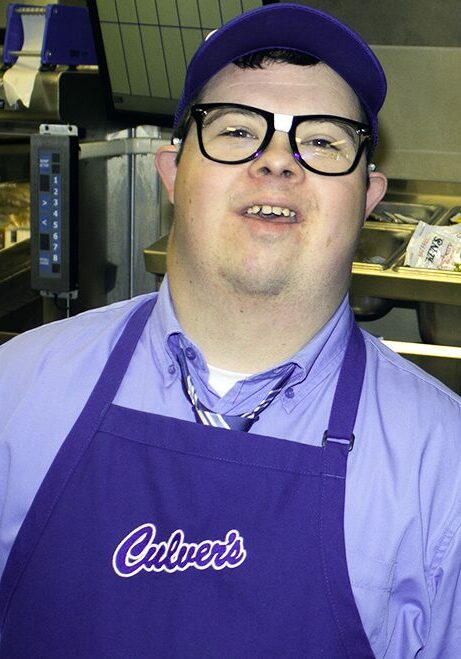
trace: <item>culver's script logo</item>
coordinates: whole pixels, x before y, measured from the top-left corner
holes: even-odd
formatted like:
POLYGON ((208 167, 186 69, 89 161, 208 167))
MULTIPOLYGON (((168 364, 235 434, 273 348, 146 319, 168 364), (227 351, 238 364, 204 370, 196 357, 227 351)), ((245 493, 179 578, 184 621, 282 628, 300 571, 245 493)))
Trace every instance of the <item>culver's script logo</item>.
POLYGON ((155 542, 157 530, 154 524, 146 523, 139 526, 129 533, 119 544, 115 550, 112 560, 113 569, 118 576, 126 578, 131 577, 143 570, 147 572, 166 572, 171 573, 192 568, 203 570, 210 568, 217 570, 239 567, 245 560, 247 555, 243 540, 238 531, 233 529, 227 532, 224 540, 204 540, 198 543, 186 542, 183 530, 179 529, 173 532, 167 541, 155 542))

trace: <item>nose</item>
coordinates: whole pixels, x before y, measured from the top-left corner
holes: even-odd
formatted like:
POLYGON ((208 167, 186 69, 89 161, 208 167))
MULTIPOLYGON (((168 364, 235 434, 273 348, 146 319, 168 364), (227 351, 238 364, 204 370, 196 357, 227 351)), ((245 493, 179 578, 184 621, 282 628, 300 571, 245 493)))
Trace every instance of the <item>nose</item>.
POLYGON ((295 180, 304 176, 304 169, 297 161, 292 151, 287 132, 276 130, 273 135, 271 140, 261 155, 251 162, 249 169, 251 175, 260 177, 271 175, 295 180))

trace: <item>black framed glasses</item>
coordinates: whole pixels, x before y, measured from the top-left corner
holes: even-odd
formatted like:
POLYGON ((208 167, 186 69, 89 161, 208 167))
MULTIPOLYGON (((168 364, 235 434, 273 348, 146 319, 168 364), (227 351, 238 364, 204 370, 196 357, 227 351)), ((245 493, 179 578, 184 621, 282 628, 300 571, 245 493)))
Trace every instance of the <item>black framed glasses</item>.
POLYGON ((196 123, 200 150, 205 157, 216 162, 228 164, 241 164, 258 158, 270 142, 275 131, 287 132, 294 158, 303 166, 313 172, 328 176, 336 176, 348 174, 356 168, 367 142, 371 137, 371 129, 368 125, 350 119, 329 115, 294 115, 276 114, 257 108, 245 105, 225 103, 208 103, 191 106, 191 115, 196 123))

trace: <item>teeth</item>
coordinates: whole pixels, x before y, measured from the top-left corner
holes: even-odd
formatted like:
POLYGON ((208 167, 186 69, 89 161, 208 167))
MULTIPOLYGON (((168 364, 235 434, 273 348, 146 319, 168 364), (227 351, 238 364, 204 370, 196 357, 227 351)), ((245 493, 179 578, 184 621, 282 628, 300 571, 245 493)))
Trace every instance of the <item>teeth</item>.
POLYGON ((296 212, 286 207, 273 206, 267 205, 258 206, 260 205, 255 205, 248 208, 246 211, 247 214, 257 214, 261 213, 264 215, 272 215, 281 216, 294 218, 296 216, 296 212))

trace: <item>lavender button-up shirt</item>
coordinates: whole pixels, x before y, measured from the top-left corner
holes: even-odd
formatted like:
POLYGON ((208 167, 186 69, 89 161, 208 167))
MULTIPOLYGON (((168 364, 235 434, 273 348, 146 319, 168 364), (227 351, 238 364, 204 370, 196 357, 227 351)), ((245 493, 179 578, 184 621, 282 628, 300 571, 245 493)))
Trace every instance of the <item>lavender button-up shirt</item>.
MULTIPOLYGON (((461 398, 365 333, 368 365, 355 430, 356 441, 348 462, 345 516, 346 551, 352 587, 364 626, 376 656, 397 659, 416 657, 459 659, 461 642, 461 398)), ((120 333, 143 296, 42 327, 14 339, 0 348, 0 573, 4 566, 16 535, 37 490, 57 452, 86 401, 120 333)), ((114 402, 123 406, 194 421, 191 407, 182 390, 172 336, 179 334, 186 347, 189 367, 203 404, 219 412, 235 414, 253 409, 265 395, 283 364, 239 382, 221 399, 208 385, 208 368, 200 351, 183 334, 174 313, 166 279, 154 310, 114 402)), ((292 380, 250 431, 319 446, 326 426, 340 366, 353 317, 346 299, 331 319, 289 362, 296 364, 292 380)))

